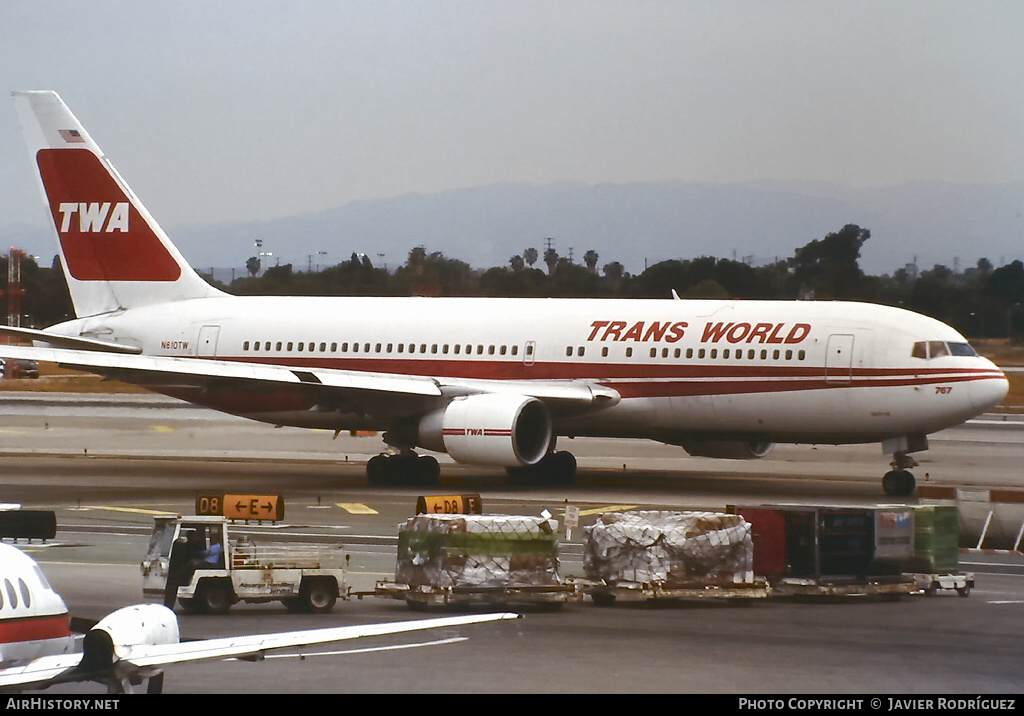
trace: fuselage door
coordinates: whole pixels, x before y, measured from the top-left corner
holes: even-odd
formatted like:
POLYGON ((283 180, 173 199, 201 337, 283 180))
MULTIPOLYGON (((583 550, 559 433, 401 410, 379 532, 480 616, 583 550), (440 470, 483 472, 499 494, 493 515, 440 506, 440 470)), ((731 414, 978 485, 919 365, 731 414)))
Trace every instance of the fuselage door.
POLYGON ((197 357, 214 357, 218 354, 216 353, 220 327, 218 326, 203 326, 200 330, 197 343, 197 357))
POLYGON ((825 380, 827 384, 850 384, 852 380, 852 373, 854 336, 850 334, 832 334, 828 338, 825 369, 825 380))

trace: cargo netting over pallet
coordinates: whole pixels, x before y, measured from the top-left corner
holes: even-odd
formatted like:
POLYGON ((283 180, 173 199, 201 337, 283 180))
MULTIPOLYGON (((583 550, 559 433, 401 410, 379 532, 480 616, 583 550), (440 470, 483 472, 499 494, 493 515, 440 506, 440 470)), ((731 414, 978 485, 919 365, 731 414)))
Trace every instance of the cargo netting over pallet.
POLYGON ((549 518, 524 516, 423 514, 407 520, 400 528, 395 582, 416 587, 425 586, 442 588, 465 587, 554 586, 560 584, 558 569, 557 521, 549 518))
POLYGON ((596 523, 584 529, 584 567, 587 578, 611 585, 621 582, 674 585, 700 584, 717 585, 753 583, 753 551, 750 525, 739 515, 703 512, 637 511, 631 512, 602 514, 596 523))

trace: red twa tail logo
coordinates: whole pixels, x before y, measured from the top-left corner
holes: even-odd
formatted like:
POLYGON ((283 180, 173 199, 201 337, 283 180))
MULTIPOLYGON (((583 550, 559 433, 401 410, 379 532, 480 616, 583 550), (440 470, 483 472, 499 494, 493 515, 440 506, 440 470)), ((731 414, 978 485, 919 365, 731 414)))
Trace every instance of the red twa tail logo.
POLYGON ((68 270, 73 278, 82 281, 175 281, 181 276, 181 268, 96 155, 86 149, 41 149, 37 155, 37 162, 53 219, 68 270))

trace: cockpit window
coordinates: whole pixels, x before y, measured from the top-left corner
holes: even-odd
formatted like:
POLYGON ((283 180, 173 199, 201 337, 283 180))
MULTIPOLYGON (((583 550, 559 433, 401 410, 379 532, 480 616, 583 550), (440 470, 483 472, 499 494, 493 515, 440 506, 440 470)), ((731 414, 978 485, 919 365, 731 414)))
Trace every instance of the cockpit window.
POLYGON ((950 355, 972 357, 977 355, 973 348, 966 342, 922 341, 918 341, 913 345, 912 354, 912 358, 928 359, 932 359, 950 355))
POLYGON ((47 580, 45 576, 41 570, 37 565, 33 565, 33 571, 43 588, 49 591, 53 591, 47 580))
POLYGON ((967 343, 957 343, 949 342, 949 347, 951 354, 955 356, 968 356, 972 357, 977 355, 976 351, 967 343))

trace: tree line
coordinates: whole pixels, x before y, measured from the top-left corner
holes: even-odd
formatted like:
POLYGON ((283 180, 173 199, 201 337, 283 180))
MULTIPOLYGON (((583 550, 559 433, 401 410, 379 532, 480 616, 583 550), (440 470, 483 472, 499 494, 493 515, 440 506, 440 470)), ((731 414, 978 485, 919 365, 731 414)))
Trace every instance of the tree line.
MULTIPOLYGON (((975 266, 957 273, 940 264, 918 274, 903 268, 882 276, 866 275, 859 266, 860 253, 871 232, 852 224, 797 249, 792 256, 757 268, 741 261, 707 256, 686 260, 661 261, 632 276, 618 261, 601 265, 597 251, 586 251, 581 265, 549 248, 542 252, 530 247, 511 257, 507 265, 480 270, 422 246, 411 249, 406 263, 392 272, 374 266, 366 255, 353 253, 350 259, 319 271, 296 271, 291 264, 272 266, 261 273, 258 257, 247 261, 249 275, 218 286, 237 295, 301 295, 557 297, 596 297, 668 298, 674 290, 682 298, 861 300, 907 308, 946 322, 971 338, 1006 338, 1024 341, 1024 265, 1019 259, 996 269, 987 259, 980 259, 975 266)), ((28 259, 22 261, 22 325, 46 326, 73 316, 73 310, 57 257, 47 269, 28 259)), ((6 258, 0 260, 1 276, 7 276, 6 258)))

